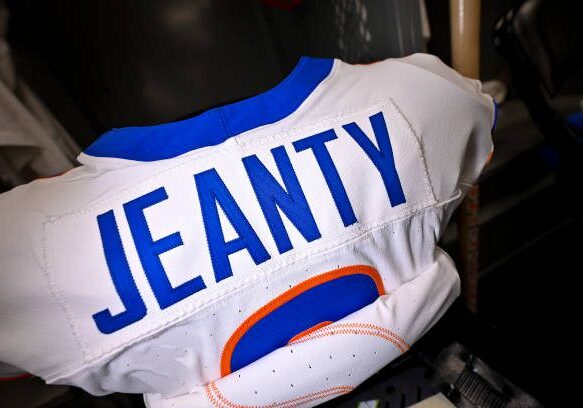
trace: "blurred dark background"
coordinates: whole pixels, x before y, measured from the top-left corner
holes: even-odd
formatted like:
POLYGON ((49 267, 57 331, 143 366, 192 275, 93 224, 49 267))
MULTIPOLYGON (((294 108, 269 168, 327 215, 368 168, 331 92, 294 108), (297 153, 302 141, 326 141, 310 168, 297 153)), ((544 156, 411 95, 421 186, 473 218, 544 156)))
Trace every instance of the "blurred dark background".
MULTIPOLYGON (((10 15, 8 37, 18 71, 83 149, 108 128, 153 124, 185 118, 210 107, 241 99, 271 88, 290 72, 300 56, 335 57, 353 63, 362 63, 419 52, 431 52, 450 64, 449 1, 357 0, 254 1, 250 0, 54 0, 7 0, 10 15)), ((526 105, 524 89, 538 89, 539 76, 533 75, 531 85, 514 86, 521 72, 535 72, 527 65, 512 69, 494 43, 494 26, 513 8, 529 2, 531 9, 545 2, 496 0, 481 2, 481 81, 495 80, 500 100, 498 128, 494 138, 497 153, 481 179, 480 238, 480 282, 478 315, 467 317, 460 303, 429 336, 423 347, 439 347, 445 342, 463 339, 466 346, 480 353, 488 364, 547 405, 553 405, 564 382, 564 364, 571 353, 573 323, 563 323, 574 314, 574 279, 583 268, 578 255, 581 245, 581 223, 576 203, 581 182, 575 163, 580 156, 563 154, 564 145, 553 143, 553 127, 533 121, 533 103, 526 105)), ((554 115, 565 117, 583 112, 583 81, 579 71, 565 79, 553 93, 545 92, 554 115)), ((566 15, 582 16, 576 2, 555 1, 559 21, 566 15)), ((454 221, 441 242, 456 258, 456 232, 454 221)), ((535 27, 546 24, 542 13, 533 19, 535 27)), ((98 399, 81 396, 83 404, 98 404, 98 399)), ((113 406, 138 403, 121 399, 112 402, 113 406)), ((562 33, 557 41, 569 41, 569 35, 562 33)))
MULTIPOLYGON (((274 85, 288 73, 302 55, 340 58, 350 63, 362 63, 424 51, 436 54, 448 64, 450 57, 448 0, 425 2, 432 37, 426 42, 423 38, 421 1, 337 0, 304 1, 289 9, 277 5, 294 2, 262 2, 254 0, 171 0, 161 1, 141 0, 56 1, 8 0, 10 13, 9 38, 22 73, 84 147, 109 128, 175 120, 206 108, 256 94, 274 85)), ((508 0, 482 2, 482 79, 490 79, 500 74, 499 60, 493 48, 490 29, 508 5, 508 0)))

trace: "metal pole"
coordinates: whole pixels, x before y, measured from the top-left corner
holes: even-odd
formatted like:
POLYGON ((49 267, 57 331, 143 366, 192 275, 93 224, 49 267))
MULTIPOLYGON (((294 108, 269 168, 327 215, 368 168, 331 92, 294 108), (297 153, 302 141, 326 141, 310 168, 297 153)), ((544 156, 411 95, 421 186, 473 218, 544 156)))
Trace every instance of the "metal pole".
MULTIPOLYGON (((464 76, 479 79, 480 42, 480 22, 481 0, 450 0, 450 13, 452 64, 454 68, 464 76)), ((460 252, 461 264, 460 276, 462 287, 462 296, 469 309, 475 313, 478 309, 478 290, 479 268, 478 264, 479 246, 479 229, 478 220, 479 198, 479 188, 475 184, 460 205, 458 219, 458 240, 460 252)))

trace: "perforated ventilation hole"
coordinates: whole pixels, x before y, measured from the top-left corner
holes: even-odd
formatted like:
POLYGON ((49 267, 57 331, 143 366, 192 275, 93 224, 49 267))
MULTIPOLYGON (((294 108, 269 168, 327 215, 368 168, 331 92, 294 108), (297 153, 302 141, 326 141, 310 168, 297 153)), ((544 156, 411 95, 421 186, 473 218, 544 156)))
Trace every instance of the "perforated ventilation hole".
POLYGON ((329 359, 332 360, 333 359, 332 355, 329 355, 329 359))
POLYGON ((293 388, 295 386, 292 384, 290 384, 291 388, 293 388))
POLYGON ((309 369, 311 369, 313 367, 310 365, 308 365, 309 369))
POLYGON ((274 369, 272 369, 272 373, 275 373, 277 371, 274 369))
POLYGON ((253 392, 256 394, 259 392, 256 390, 253 392))

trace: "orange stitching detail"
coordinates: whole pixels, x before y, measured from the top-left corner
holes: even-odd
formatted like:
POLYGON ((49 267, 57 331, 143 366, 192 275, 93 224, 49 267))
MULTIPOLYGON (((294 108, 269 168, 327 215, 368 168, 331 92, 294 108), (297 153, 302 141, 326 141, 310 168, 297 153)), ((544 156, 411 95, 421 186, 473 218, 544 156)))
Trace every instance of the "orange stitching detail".
POLYGON ((344 334, 367 335, 378 337, 388 341, 395 346, 402 352, 406 352, 406 349, 397 341, 393 338, 379 332, 375 331, 356 329, 341 329, 337 330, 319 333, 312 336, 308 337, 298 340, 295 344, 306 342, 310 340, 336 335, 344 334))
POLYGON ((400 336, 396 333, 390 330, 383 327, 368 323, 339 323, 332 327, 327 328, 332 329, 335 327, 355 327, 371 329, 380 331, 394 338, 402 344, 405 348, 409 350, 410 346, 405 339, 400 336))
MULTIPOLYGON (((410 348, 410 345, 400 336, 394 332, 388 329, 382 327, 367 323, 336 323, 332 325, 327 326, 304 337, 302 342, 304 342, 312 339, 319 335, 324 333, 338 331, 335 329, 350 328, 359 328, 370 329, 378 331, 383 333, 387 336, 392 338, 399 343, 398 348, 404 352, 410 348)), ((351 334, 347 331, 339 333, 342 334, 351 334)), ((292 342, 295 343, 299 343, 298 338, 292 342)), ((291 340, 288 344, 292 344, 291 340)))
POLYGON ((357 329, 339 329, 337 330, 331 330, 327 331, 319 332, 310 336, 299 339, 295 344, 306 342, 315 339, 330 336, 342 334, 368 335, 378 337, 383 339, 389 342, 399 349, 403 354, 408 350, 395 339, 389 336, 378 331, 367 330, 357 329))
POLYGON ((321 329, 324 327, 333 323, 332 321, 323 321, 301 332, 293 337, 289 340, 288 344, 292 343, 303 337, 305 337, 317 330, 321 329))
POLYGON ((353 265, 330 271, 313 277, 304 281, 275 298, 256 311, 239 326, 231 336, 224 347, 221 359, 221 376, 225 376, 231 373, 231 359, 235 346, 245 333, 256 323, 264 317, 285 303, 306 291, 325 282, 347 275, 362 274, 367 275, 373 279, 378 290, 379 296, 386 295, 380 274, 373 267, 364 265, 353 265))
POLYGON ((217 395, 220 401, 221 401, 231 408, 253 408, 276 407, 283 407, 299 403, 308 402, 304 400, 314 400, 326 397, 330 395, 346 393, 351 391, 355 388, 351 386, 338 386, 323 390, 311 393, 288 400, 280 402, 275 402, 266 406, 250 406, 237 404, 227 399, 221 393, 215 382, 211 383, 211 388, 217 395))
POLYGON ((219 407, 220 408, 220 406, 216 400, 215 399, 209 384, 208 384, 204 386, 205 393, 207 396, 207 397, 215 407, 219 407))
POLYGON ((354 387, 347 386, 345 387, 332 387, 336 389, 328 389, 327 392, 323 392, 318 395, 315 395, 309 398, 305 398, 300 401, 299 399, 296 401, 292 401, 287 405, 282 405, 278 407, 285 408, 291 408, 295 407, 300 403, 305 403, 314 401, 328 397, 334 395, 339 395, 346 394, 352 391, 354 387))
POLYGON ((312 401, 337 394, 344 394, 351 391, 355 388, 351 386, 338 386, 300 396, 293 399, 262 406, 241 405, 233 402, 224 397, 218 388, 215 382, 211 382, 204 387, 210 400, 216 407, 220 407, 221 405, 217 403, 212 393, 214 392, 218 400, 230 408, 284 408, 296 406, 298 404, 312 401))

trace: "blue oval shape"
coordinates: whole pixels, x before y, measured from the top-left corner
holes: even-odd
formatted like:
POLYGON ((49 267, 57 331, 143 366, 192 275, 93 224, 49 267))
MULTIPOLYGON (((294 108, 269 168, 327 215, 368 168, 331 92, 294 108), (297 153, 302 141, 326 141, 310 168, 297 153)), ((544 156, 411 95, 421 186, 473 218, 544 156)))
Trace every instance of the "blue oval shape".
POLYGON ((369 266, 357 265, 338 269, 311 278, 295 286, 271 301, 248 318, 233 334, 225 346, 221 361, 221 374, 224 376, 253 362, 286 344, 297 335, 323 322, 329 321, 334 322, 374 302, 379 296, 385 294, 380 276, 376 270, 369 266))

